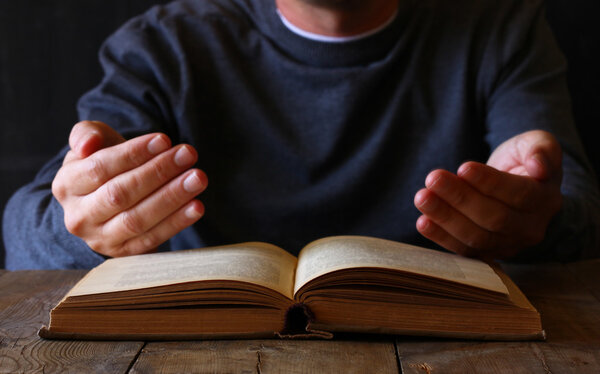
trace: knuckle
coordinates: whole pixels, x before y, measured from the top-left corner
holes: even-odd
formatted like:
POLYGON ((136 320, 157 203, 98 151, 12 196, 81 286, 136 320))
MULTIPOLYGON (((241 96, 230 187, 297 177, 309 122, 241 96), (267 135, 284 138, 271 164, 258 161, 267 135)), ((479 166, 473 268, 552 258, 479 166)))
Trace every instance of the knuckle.
POLYGON ((168 186, 168 188, 165 188, 163 192, 161 197, 167 207, 168 206, 175 207, 181 205, 182 197, 186 195, 182 192, 178 184, 173 186, 168 186))
POLYGON ((87 176, 93 184, 100 185, 104 183, 106 179, 107 175, 107 171, 105 166, 101 159, 97 157, 91 157, 86 160, 86 174, 87 176))
POLYGON ((127 148, 126 149, 125 156, 129 164, 137 166, 144 164, 146 161, 146 157, 144 152, 140 150, 137 143, 131 141, 126 143, 127 148))
POLYGON ((122 246, 117 249, 114 250, 112 256, 110 257, 122 257, 139 254, 139 252, 138 248, 128 242, 129 243, 126 243, 122 246))
POLYGON ((62 178, 60 178, 60 172, 59 172, 52 182, 51 189, 53 196, 60 202, 64 200, 66 198, 67 194, 67 189, 65 185, 62 181, 62 178))
POLYGON ((170 177, 167 169, 164 163, 160 162, 154 162, 150 165, 151 169, 151 172, 155 179, 159 181, 160 181, 161 184, 164 183, 170 179, 170 177))
POLYGON ((123 243, 115 253, 115 257, 129 256, 152 252, 158 247, 159 243, 157 238, 154 235, 150 234, 134 238, 123 243))
POLYGON ((141 250, 143 251, 147 251, 156 247, 161 244, 161 241, 159 237, 155 234, 151 232, 149 232, 141 238, 141 250))
POLYGON ((126 208, 128 206, 129 198, 129 189, 125 188, 122 184, 116 181, 109 182, 105 186, 105 201, 108 206, 114 209, 119 210, 126 208))
POLYGON ((80 236, 83 234, 85 223, 84 216, 79 214, 74 213, 65 211, 64 216, 64 223, 66 228, 68 232, 76 236, 80 236))
POLYGON ((132 234, 137 236, 144 233, 145 229, 144 224, 140 216, 130 211, 126 211, 121 213, 120 217, 123 227, 132 234))
POLYGON ((113 253, 114 254, 111 248, 106 246, 106 245, 102 240, 98 239, 88 239, 90 240, 86 240, 86 244, 94 251, 101 254, 112 257, 113 253))

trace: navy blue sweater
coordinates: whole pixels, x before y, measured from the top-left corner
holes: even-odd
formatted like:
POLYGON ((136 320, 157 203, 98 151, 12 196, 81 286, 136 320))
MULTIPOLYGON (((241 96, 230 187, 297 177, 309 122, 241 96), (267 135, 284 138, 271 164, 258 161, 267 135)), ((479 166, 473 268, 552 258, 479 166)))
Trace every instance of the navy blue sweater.
MULTIPOLYGON (((532 129, 547 129, 559 138, 564 151, 564 207, 554 220, 544 243, 525 252, 522 258, 544 260, 598 256, 597 236, 599 204, 597 189, 573 126, 564 79, 565 64, 546 25, 540 1, 504 0, 437 0, 403 1, 397 19, 385 30, 361 40, 344 43, 315 42, 295 34, 282 25, 272 0, 186 0, 155 8, 127 23, 106 41, 99 55, 106 75, 101 83, 79 101, 80 119, 104 121, 129 138, 153 131, 165 132, 176 142, 188 142, 199 151, 198 167, 206 171, 211 185, 201 196, 207 213, 197 224, 174 237, 161 251, 254 240, 268 241, 295 253, 309 241, 326 235, 345 234, 367 235, 431 246, 414 228, 419 212, 413 207, 413 198, 430 170, 441 167, 453 171, 465 160, 486 161, 490 150, 514 135, 532 129)), ((50 185, 67 149, 44 167, 34 181, 17 192, 6 208, 4 223, 8 268, 89 268, 104 260, 64 228, 62 208, 51 195, 50 185)))

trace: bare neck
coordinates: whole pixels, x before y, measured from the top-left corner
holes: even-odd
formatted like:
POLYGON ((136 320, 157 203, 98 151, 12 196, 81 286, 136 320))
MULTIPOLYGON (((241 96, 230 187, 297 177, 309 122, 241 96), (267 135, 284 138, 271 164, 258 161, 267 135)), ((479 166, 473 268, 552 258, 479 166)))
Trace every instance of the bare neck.
POLYGON ((387 22, 398 9, 398 0, 275 0, 278 9, 287 20, 299 28, 312 33, 329 36, 353 36, 373 30, 387 22))

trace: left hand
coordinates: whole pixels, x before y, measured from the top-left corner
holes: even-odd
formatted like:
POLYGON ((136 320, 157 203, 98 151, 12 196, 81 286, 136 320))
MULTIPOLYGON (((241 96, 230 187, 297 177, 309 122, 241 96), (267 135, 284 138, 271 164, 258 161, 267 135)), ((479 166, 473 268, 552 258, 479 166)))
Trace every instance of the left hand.
POLYGON ((488 259, 506 259, 514 256, 523 249, 540 243, 543 239, 550 220, 561 209, 562 199, 560 188, 562 177, 562 152, 557 140, 549 133, 538 129, 520 134, 509 139, 494 150, 487 163, 469 162, 462 164, 455 175, 445 170, 434 170, 427 176, 424 188, 417 192, 414 199, 415 206, 424 214, 416 222, 417 230, 426 237, 449 250, 467 256, 488 259))

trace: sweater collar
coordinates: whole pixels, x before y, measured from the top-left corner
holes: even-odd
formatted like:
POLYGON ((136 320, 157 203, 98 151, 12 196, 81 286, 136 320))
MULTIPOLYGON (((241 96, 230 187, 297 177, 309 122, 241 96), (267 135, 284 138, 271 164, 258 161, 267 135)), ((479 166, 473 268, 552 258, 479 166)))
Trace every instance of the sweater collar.
POLYGON ((409 13, 411 1, 401 1, 397 16, 386 28, 370 36, 356 40, 340 43, 333 43, 311 40, 297 34, 284 25, 278 13, 274 0, 256 0, 253 5, 256 12, 257 25, 262 31, 280 50, 291 58, 302 64, 318 67, 348 67, 366 65, 383 59, 398 41, 409 13))

